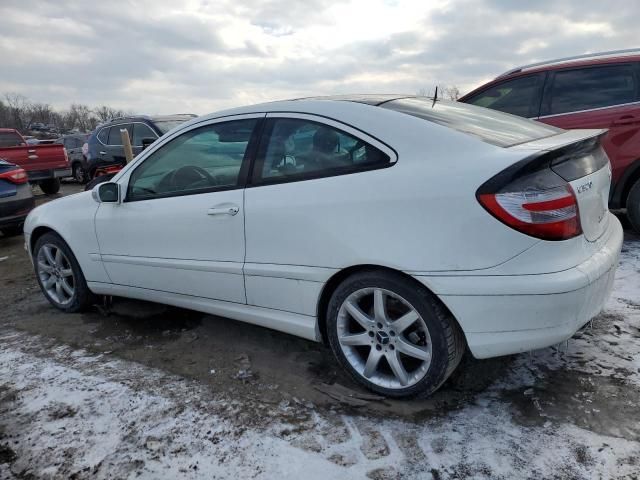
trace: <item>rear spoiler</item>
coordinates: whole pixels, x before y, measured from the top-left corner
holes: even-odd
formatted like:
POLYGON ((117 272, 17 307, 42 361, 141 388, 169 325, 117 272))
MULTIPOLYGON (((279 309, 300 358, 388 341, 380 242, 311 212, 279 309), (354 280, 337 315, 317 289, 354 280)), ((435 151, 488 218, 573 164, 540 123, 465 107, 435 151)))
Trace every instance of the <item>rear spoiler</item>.
POLYGON ((589 155, 600 148, 602 138, 608 130, 574 130, 513 147, 515 149, 521 148, 525 151, 543 143, 547 144, 546 148, 528 156, 503 170, 480 187, 479 194, 497 190, 499 186, 508 184, 518 178, 549 168, 565 180, 570 181, 590 174, 600 169, 608 162, 608 158, 602 149, 602 154, 589 155))

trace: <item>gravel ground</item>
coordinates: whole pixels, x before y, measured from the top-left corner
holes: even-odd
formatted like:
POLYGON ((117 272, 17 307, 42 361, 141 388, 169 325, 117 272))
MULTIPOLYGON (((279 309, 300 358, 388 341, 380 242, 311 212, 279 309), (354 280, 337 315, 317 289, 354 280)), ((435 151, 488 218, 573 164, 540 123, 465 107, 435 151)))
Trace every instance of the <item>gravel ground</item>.
MULTIPOLYGON (((326 347, 280 333, 218 317, 141 302, 116 300, 110 309, 66 316, 53 309, 39 292, 20 238, 0 238, 0 274, 4 301, 0 321, 0 478, 300 478, 505 478, 609 478, 640 479, 640 238, 627 234, 613 295, 604 312, 565 345, 483 362, 465 357, 461 368, 433 397, 422 401, 389 401, 369 395, 343 375, 326 347)), ((80 190, 76 184, 63 184, 62 196, 80 190)), ((38 202, 50 200, 39 194, 38 202)))

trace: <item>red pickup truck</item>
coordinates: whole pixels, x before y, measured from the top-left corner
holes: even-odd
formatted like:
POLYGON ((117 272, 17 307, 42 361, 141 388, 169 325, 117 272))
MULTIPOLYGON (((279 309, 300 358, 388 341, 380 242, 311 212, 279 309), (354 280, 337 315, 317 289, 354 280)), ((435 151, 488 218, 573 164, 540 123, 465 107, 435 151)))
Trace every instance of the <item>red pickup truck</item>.
POLYGON ((14 129, 0 128, 0 157, 23 168, 26 172, 30 183, 39 185, 45 194, 56 194, 60 188, 60 178, 71 176, 71 169, 65 148, 59 144, 27 145, 26 141, 19 132, 14 129))

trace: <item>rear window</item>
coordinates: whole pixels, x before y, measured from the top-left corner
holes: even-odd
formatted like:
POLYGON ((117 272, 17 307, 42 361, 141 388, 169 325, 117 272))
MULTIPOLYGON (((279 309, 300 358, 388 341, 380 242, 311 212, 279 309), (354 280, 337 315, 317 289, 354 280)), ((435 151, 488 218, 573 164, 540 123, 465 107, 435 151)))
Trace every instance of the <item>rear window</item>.
POLYGON ((12 147, 21 145, 23 141, 20 136, 13 132, 0 132, 0 147, 12 147))
POLYGON ((457 102, 442 100, 433 101, 433 99, 422 97, 420 98, 404 98, 382 104, 381 107, 407 114, 474 136, 487 143, 502 147, 507 147, 562 133, 561 129, 512 115, 489 109, 457 102))

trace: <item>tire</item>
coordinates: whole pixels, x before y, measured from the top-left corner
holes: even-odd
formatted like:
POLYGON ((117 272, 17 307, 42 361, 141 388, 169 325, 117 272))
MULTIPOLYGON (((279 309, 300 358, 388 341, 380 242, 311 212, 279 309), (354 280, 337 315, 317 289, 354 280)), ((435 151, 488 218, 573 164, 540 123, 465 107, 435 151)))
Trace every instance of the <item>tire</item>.
POLYGON ((329 302, 327 312, 327 336, 332 350, 338 361, 356 382, 368 389, 388 397, 428 396, 438 389, 453 372, 461 361, 466 346, 463 334, 456 321, 427 289, 398 273, 372 270, 355 274, 344 280, 334 292, 329 302), (375 301, 378 295, 383 299, 386 321, 382 325, 376 312, 375 301), (380 358, 374 373, 366 377, 367 369, 371 354, 380 358), (403 326, 394 322, 402 318, 409 322, 403 326), (361 313, 365 314, 359 322, 354 319, 361 313), (349 303, 358 307, 356 311, 347 307, 349 303), (398 370, 398 363, 404 370, 398 370), (417 351, 420 358, 414 356, 417 351))
POLYGON ((21 225, 19 226, 15 226, 5 227, 1 229, 0 230, 5 237, 11 237, 21 235, 23 234, 23 229, 21 225))
POLYGON ((48 179, 41 182, 38 184, 43 192, 48 195, 52 195, 58 193, 60 189, 61 183, 59 178, 52 179, 48 179))
POLYGON ((633 229, 636 233, 640 234, 640 180, 638 180, 632 187, 629 193, 626 201, 627 217, 633 229))
POLYGON ((73 178, 80 184, 85 184, 87 181, 87 175, 82 166, 80 163, 75 163, 72 168, 73 172, 73 178))
POLYGON ((95 303, 95 296, 89 289, 83 274, 77 261, 71 250, 61 237, 52 232, 43 235, 36 241, 33 251, 33 260, 37 281, 44 295, 53 306, 65 312, 73 313, 85 311, 95 303), (66 290, 64 283, 73 290, 71 294, 66 290), (58 252, 62 253, 60 258, 58 252), (46 284, 53 281, 51 285, 46 284))

